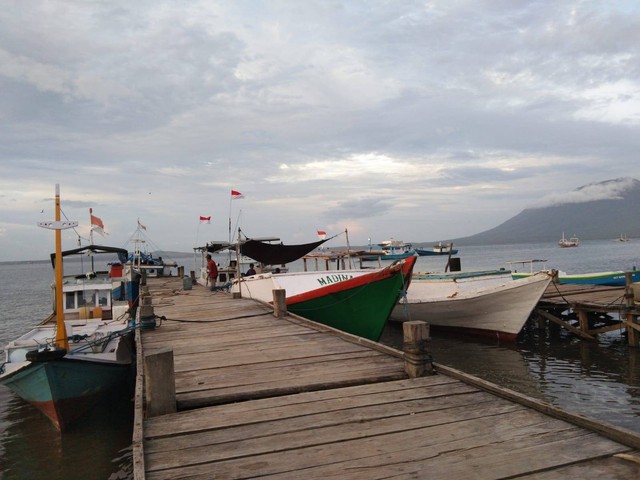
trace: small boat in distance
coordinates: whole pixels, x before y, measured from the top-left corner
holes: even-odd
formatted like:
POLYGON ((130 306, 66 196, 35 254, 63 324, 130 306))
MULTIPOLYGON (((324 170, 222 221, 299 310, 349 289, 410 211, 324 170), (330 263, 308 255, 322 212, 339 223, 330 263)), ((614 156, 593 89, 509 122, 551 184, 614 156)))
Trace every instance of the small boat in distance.
POLYGON ((565 238, 565 235, 563 231, 562 236, 562 238, 560 239, 558 243, 561 248, 574 247, 578 247, 579 245, 579 241, 578 237, 574 235, 568 239, 565 238))
POLYGON ((458 249, 453 249, 451 243, 444 245, 440 241, 438 244, 433 246, 431 250, 422 248, 415 248, 416 253, 420 256, 450 255, 449 254, 454 255, 458 253, 458 249))
POLYGON ((623 242, 628 242, 629 240, 629 239, 626 234, 621 234, 619 238, 616 239, 616 241, 623 242))
POLYGON ((362 261, 393 260, 393 261, 407 258, 415 255, 415 251, 411 243, 390 239, 377 245, 382 249, 378 251, 369 251, 360 256, 362 261))

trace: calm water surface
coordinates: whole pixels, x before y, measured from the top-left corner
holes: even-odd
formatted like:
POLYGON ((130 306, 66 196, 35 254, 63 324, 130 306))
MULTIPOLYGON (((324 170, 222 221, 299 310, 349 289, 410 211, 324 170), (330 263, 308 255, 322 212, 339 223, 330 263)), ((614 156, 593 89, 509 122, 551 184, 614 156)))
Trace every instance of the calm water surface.
MULTIPOLYGON (((501 344, 473 338, 438 336, 432 338, 433 357, 436 362, 456 368, 492 382, 586 415, 640 432, 640 352, 627 346, 626 337, 615 331, 602 336, 597 344, 581 341, 560 330, 539 330, 528 324, 515 344, 501 344)), ((5 387, 0 386, 0 476, 1 480, 28 479, 133 479, 131 465, 132 405, 130 392, 125 387, 96 407, 90 419, 63 435, 36 409, 26 404, 5 387)), ((462 268, 468 270, 507 267, 506 261, 540 258, 548 260, 546 266, 574 273, 615 270, 628 270, 640 265, 640 240, 627 242, 601 241, 583 242, 579 248, 561 249, 553 244, 535 244, 480 247, 461 247, 457 256, 461 258, 462 268)), ((49 262, 25 263, 0 263, 3 287, 0 291, 0 347, 43 319, 51 310, 50 284, 53 273, 49 262)), ((441 271, 444 267, 445 257, 420 257, 415 271, 441 271)), ((398 347, 402 344, 401 326, 389 325, 381 342, 398 347)), ((194 268, 193 257, 175 258, 188 271, 194 268)), ((292 270, 302 270, 301 262, 291 265, 292 270)))

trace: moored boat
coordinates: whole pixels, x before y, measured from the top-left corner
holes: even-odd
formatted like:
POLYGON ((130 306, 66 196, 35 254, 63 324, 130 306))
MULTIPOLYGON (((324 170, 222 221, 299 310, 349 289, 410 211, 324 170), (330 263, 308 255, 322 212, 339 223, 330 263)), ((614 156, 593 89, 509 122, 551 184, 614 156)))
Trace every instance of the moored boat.
MULTIPOLYGON (((635 266, 632 270, 628 271, 619 270, 572 274, 560 270, 556 270, 557 282, 561 284, 578 284, 589 285, 612 286, 625 286, 628 274, 631 282, 640 282, 640 271, 636 271, 635 266)), ((526 278, 540 271, 550 272, 545 267, 547 260, 539 259, 529 260, 513 261, 507 262, 511 268, 511 274, 513 279, 526 278), (534 264, 542 264, 542 267, 534 271, 534 264), (521 266, 519 272, 517 266, 521 266)))
POLYGON ((416 253, 420 256, 427 256, 446 255, 450 255, 448 254, 454 255, 458 253, 458 249, 453 249, 451 244, 443 245, 440 241, 437 245, 433 245, 432 249, 419 248, 415 248, 416 253))
POLYGON ((59 188, 56 184, 56 221, 44 222, 40 225, 56 231, 56 254, 51 256, 55 266, 55 312, 41 323, 5 346, 5 361, 0 367, 0 383, 13 390, 16 394, 42 411, 63 432, 85 415, 104 393, 127 379, 134 357, 129 303, 125 300, 125 284, 128 280, 122 276, 121 264, 116 260, 109 272, 90 271, 80 275, 63 275, 63 257, 70 255, 91 255, 86 267, 94 267, 94 254, 101 250, 126 256, 126 250, 93 246, 62 252, 60 229, 76 227, 78 222, 60 222, 59 188))
POLYGON ((380 338, 392 310, 409 285, 417 256, 410 256, 383 268, 371 269, 325 271, 311 272, 264 273, 236 279, 232 286, 232 292, 239 292, 242 296, 270 303, 273 303, 273 290, 284 289, 287 310, 304 317, 349 333, 376 341, 380 338))
POLYGON ((415 251, 411 243, 390 239, 378 244, 381 249, 377 251, 370 251, 366 252, 360 256, 362 261, 395 260, 404 259, 415 255, 415 251))
POLYGON ((391 321, 425 320, 435 329, 460 331, 470 334, 493 337, 503 341, 514 341, 552 279, 552 275, 545 272, 521 280, 512 280, 508 271, 502 271, 491 275, 484 273, 478 275, 468 274, 462 278, 456 274, 437 277, 414 275, 406 297, 400 300, 391 315, 391 321))

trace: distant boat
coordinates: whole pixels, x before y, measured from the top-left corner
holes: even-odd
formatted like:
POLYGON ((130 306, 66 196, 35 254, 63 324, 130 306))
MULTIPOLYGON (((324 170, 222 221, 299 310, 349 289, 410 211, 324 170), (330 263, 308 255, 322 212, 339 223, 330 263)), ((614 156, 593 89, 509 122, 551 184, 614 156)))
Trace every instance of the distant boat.
POLYGON ((416 253, 413 248, 412 244, 401 241, 389 239, 377 245, 382 249, 378 251, 371 251, 367 252, 360 257, 362 261, 393 260, 404 259, 415 255, 416 253))
POLYGON ((579 245, 579 241, 578 237, 574 235, 568 239, 565 238, 564 232, 563 231, 562 237, 559 241, 558 243, 561 248, 574 247, 578 247, 579 245))
POLYGON ((617 241, 622 242, 628 242, 629 240, 626 234, 621 234, 619 238, 616 239, 617 241))
POLYGON ((514 341, 551 281, 551 274, 541 272, 528 278, 513 280, 507 270, 498 271, 455 273, 440 275, 428 275, 414 274, 406 298, 402 298, 392 313, 391 320, 401 321, 414 320, 425 320, 435 329, 458 331, 474 335, 485 336, 505 341, 514 341))
POLYGON ((440 241, 438 244, 433 246, 431 250, 422 248, 415 248, 416 253, 420 256, 424 256, 447 255, 451 254, 453 255, 458 253, 458 250, 451 248, 451 244, 443 245, 440 241))

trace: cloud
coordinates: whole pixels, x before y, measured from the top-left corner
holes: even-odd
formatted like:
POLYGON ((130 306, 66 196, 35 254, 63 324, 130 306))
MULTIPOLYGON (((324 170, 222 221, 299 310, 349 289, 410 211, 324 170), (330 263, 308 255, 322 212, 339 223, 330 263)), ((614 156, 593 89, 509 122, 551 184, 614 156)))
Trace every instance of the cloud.
POLYGON ((380 2, 223 2, 216 0, 133 2, 74 2, 35 0, 7 3, 0 11, 0 171, 1 219, 25 226, 5 233, 0 251, 10 258, 25 254, 14 246, 26 243, 33 226, 56 182, 62 185, 63 207, 70 218, 84 219, 87 207, 100 208, 100 215, 110 226, 110 241, 124 242, 140 216, 169 248, 189 252, 196 241, 191 221, 203 213, 212 214, 211 236, 228 237, 228 218, 240 217, 265 235, 303 237, 321 222, 337 229, 348 227, 354 243, 378 236, 423 240, 460 237, 494 227, 535 202, 571 201, 617 194, 612 186, 599 192, 572 192, 576 187, 612 178, 639 177, 640 126, 638 120, 640 9, 632 3, 562 2, 380 2), (242 204, 229 205, 231 187, 247 195, 242 204))
POLYGON ((600 200, 614 200, 623 198, 622 194, 633 187, 638 181, 632 178, 621 178, 595 184, 590 184, 565 193, 552 194, 545 197, 529 208, 541 208, 565 204, 576 203, 582 203, 600 200))

